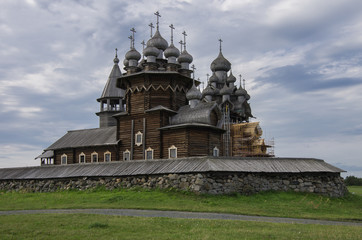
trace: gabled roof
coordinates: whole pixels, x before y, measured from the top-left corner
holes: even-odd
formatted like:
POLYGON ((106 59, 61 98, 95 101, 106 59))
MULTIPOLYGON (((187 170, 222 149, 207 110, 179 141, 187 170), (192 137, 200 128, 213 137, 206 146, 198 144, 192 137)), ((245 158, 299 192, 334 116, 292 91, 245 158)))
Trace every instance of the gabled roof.
POLYGON ((211 121, 211 112, 215 110, 219 118, 221 114, 216 102, 200 102, 193 108, 192 108, 188 105, 183 106, 179 109, 177 114, 171 118, 171 125, 175 125, 189 123, 199 123, 213 125, 211 121))
POLYGON ((38 167, 8 168, 0 169, 0 179, 42 179, 63 178, 86 177, 105 177, 126 176, 147 175, 151 174, 188 173, 217 172, 232 172, 236 173, 240 172, 255 173, 304 173, 308 172, 313 173, 339 173, 345 171, 327 163, 322 160, 309 158, 246 158, 224 157, 191 157, 181 159, 125 161, 106 163, 79 164, 59 165, 49 165, 38 167))
POLYGON ((111 127, 97 128, 93 129, 89 129, 69 131, 62 137, 46 149, 44 151, 51 150, 80 147, 100 146, 103 145, 116 145, 117 143, 116 135, 117 129, 116 125, 111 127))
POLYGON ((125 91, 121 89, 116 87, 117 79, 118 78, 121 76, 121 71, 118 65, 118 64, 115 63, 110 74, 108 79, 101 96, 98 100, 105 98, 118 98, 123 96, 123 91, 125 91))

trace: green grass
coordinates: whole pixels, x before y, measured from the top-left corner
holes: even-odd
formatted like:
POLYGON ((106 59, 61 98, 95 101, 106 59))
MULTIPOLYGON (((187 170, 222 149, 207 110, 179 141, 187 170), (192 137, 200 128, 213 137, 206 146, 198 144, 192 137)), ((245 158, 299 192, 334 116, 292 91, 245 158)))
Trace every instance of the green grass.
POLYGON ((265 192, 249 196, 233 195, 214 196, 212 195, 198 195, 190 193, 170 190, 119 189, 121 190, 108 191, 103 189, 99 189, 91 191, 67 191, 51 193, 0 193, 0 210, 43 209, 109 208, 123 208, 146 209, 213 212, 268 216, 319 219, 351 221, 362 221, 362 197, 356 194, 349 194, 343 198, 333 198, 325 197, 313 194, 288 192, 265 192))
POLYGON ((348 190, 353 194, 355 194, 361 196, 362 196, 362 186, 348 186, 348 190))
POLYGON ((289 239, 361 239, 362 233, 362 228, 353 226, 336 226, 314 225, 272 223, 220 220, 177 219, 163 218, 151 218, 78 214, 36 214, 32 215, 20 215, 0 216, 0 235, 1 239, 85 239, 89 240, 96 239, 197 239, 289 239))

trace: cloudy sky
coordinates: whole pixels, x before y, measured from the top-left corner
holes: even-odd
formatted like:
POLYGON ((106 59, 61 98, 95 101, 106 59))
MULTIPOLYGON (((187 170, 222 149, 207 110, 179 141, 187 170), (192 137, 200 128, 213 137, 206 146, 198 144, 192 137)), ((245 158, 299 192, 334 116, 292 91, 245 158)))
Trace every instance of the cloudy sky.
POLYGON ((310 157, 319 158, 348 171, 347 175, 362 176, 362 1, 358 0, 263 0, 215 0, 155 1, 143 0, 135 1, 113 0, 106 1, 86 0, 0 0, 0 167, 10 167, 40 165, 34 158, 53 142, 65 134, 67 130, 99 127, 96 113, 100 108, 96 100, 100 96, 113 64, 114 49, 118 48, 121 61, 129 48, 130 27, 136 29, 136 49, 142 50, 141 40, 149 40, 150 31, 148 24, 157 22, 153 12, 160 11, 160 32, 169 42, 171 22, 175 27, 175 42, 181 40, 183 29, 187 32, 187 50, 193 55, 197 78, 206 82, 206 73, 211 74, 210 63, 218 56, 219 38, 223 39, 223 54, 232 64, 234 76, 241 74, 246 80, 246 88, 251 96, 250 102, 255 120, 260 121, 266 139, 275 138, 275 154, 279 157, 310 157))

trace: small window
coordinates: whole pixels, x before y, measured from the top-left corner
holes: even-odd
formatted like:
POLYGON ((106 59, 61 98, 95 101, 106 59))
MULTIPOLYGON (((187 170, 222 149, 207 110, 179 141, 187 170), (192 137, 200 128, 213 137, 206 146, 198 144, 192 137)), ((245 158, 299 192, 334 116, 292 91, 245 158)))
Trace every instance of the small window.
POLYGON ((127 148, 127 150, 123 152, 123 160, 125 161, 129 161, 130 159, 130 152, 127 148))
POLYGON ((79 163, 85 163, 85 159, 86 157, 84 153, 82 152, 83 153, 79 154, 79 163))
POLYGON ((168 149, 169 151, 169 158, 177 158, 177 148, 173 145, 168 149))
POLYGON ((62 166, 63 164, 67 164, 67 155, 65 154, 64 153, 61 157, 61 162, 62 166))
POLYGON ((219 149, 216 147, 214 147, 213 152, 213 156, 218 157, 219 155, 219 149))
POLYGON ((149 147, 145 152, 146 158, 146 160, 150 160, 153 159, 153 152, 154 150, 153 149, 149 147))
POLYGON ((98 153, 94 152, 91 154, 91 159, 93 163, 98 162, 98 153))
POLYGON ((111 160, 111 153, 108 151, 104 153, 104 161, 106 162, 110 162, 111 160))
POLYGON ((140 131, 136 133, 135 136, 135 144, 138 146, 142 145, 142 139, 143 135, 140 131))

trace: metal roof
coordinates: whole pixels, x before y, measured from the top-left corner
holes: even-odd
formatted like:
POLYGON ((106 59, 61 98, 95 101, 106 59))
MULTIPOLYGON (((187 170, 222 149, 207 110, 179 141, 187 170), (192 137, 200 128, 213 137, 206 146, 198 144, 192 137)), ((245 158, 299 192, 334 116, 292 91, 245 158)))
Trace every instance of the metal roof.
POLYGON ((106 163, 73 164, 65 165, 48 165, 36 167, 10 168, 6 168, 0 169, 0 180, 13 179, 42 179, 65 178, 92 177, 111 177, 126 176, 145 175, 160 174, 179 173, 226 172, 273 173, 301 173, 305 172, 318 173, 324 172, 329 173, 339 173, 345 171, 327 163, 322 160, 307 158, 243 158, 201 157, 190 157, 190 158, 158 160, 126 161, 106 163))
POLYGON ((116 135, 117 129, 116 125, 111 127, 98 128, 92 129, 88 129, 69 131, 62 137, 46 149, 44 150, 52 150, 68 148, 83 147, 95 146, 106 145, 117 145, 116 135))
POLYGON ((124 93, 124 90, 121 89, 116 87, 117 79, 118 78, 121 76, 121 72, 118 64, 116 63, 115 63, 110 74, 103 91, 101 96, 98 100, 106 98, 119 98, 123 97, 124 93))
POLYGON ((171 125, 175 125, 187 123, 200 123, 212 125, 211 118, 211 113, 214 109, 220 119, 221 114, 216 102, 200 102, 193 108, 192 108, 188 105, 182 106, 179 110, 177 114, 171 118, 171 125))
POLYGON ((45 151, 40 155, 35 158, 35 159, 42 158, 53 158, 54 156, 54 151, 50 150, 46 151, 45 151))

